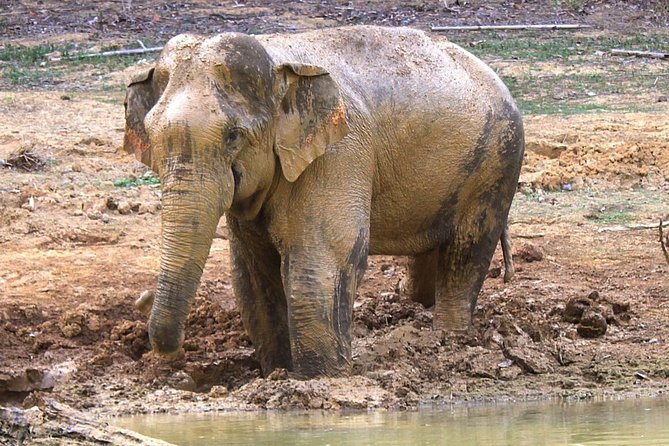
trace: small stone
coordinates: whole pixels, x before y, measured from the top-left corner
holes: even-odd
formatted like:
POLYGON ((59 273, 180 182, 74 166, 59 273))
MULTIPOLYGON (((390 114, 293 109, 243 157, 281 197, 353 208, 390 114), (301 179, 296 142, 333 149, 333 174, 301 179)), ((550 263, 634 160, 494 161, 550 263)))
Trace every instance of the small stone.
POLYGON ((60 327, 62 333, 64 337, 68 338, 72 338, 79 335, 79 333, 80 335, 82 330, 80 325, 75 323, 71 323, 67 324, 61 324, 60 327))
POLYGON ((143 203, 140 203, 138 206, 137 213, 140 215, 142 215, 150 212, 150 207, 143 203))
POLYGON ((490 269, 489 269, 488 273, 488 277, 493 278, 498 278, 501 274, 501 267, 497 266, 490 269))
POLYGON ((575 323, 579 323, 584 313, 593 306, 593 301, 588 298, 576 297, 569 300, 566 305, 563 314, 563 318, 566 322, 575 323))
POLYGON ((89 330, 93 332, 97 332, 99 331, 101 327, 101 323, 99 318, 98 317, 94 315, 90 315, 87 322, 87 326, 89 330))
POLYGON ((614 314, 619 315, 619 314, 628 312, 630 309, 630 304, 626 302, 613 302, 612 305, 612 309, 614 313, 614 314))
POLYGON ((669 99, 669 97, 665 96, 659 96, 657 100, 657 102, 667 102, 669 99))
POLYGON ((536 348, 528 347, 510 347, 504 346, 503 351, 506 358, 513 360, 515 365, 519 366, 525 372, 533 374, 553 373, 553 368, 548 357, 536 348))
POLYGON ((116 210, 118 207, 118 201, 116 200, 112 197, 108 197, 106 201, 106 208, 109 210, 116 210))
POLYGON ((577 332, 581 337, 588 338, 593 338, 601 336, 606 333, 608 325, 604 316, 597 312, 589 309, 583 316, 577 328, 577 332))
POLYGON ((117 211, 122 215, 127 215, 131 213, 132 213, 132 205, 127 201, 123 200, 118 203, 117 211))
POLYGON ((92 220, 99 220, 101 216, 101 213, 97 211, 93 211, 88 214, 88 218, 92 220))
POLYGON ((526 262, 543 261, 544 255, 541 249, 535 245, 527 243, 518 249, 516 255, 526 262))
POLYGON ((515 379, 522 373, 522 369, 518 366, 512 365, 511 367, 505 368, 497 368, 497 376, 499 380, 506 381, 511 381, 515 379))
POLYGON ((168 383, 171 387, 175 389, 180 390, 191 392, 195 391, 197 387, 196 383, 190 375, 183 371, 177 371, 167 379, 168 383))
POLYGON ((286 369, 280 368, 278 368, 273 371, 267 376, 267 380, 272 381, 280 381, 288 379, 288 373, 286 369))
POLYGON ((212 397, 217 398, 224 397, 228 396, 229 392, 229 391, 226 386, 217 385, 213 385, 209 392, 209 396, 212 397))

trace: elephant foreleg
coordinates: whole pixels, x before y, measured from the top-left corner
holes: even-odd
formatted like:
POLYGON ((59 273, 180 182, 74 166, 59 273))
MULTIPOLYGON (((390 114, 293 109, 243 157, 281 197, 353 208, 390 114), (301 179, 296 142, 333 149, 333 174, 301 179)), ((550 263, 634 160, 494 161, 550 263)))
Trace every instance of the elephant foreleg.
POLYGON ((232 267, 232 278, 238 305, 245 328, 254 346, 264 375, 267 375, 276 368, 292 369, 292 365, 287 316, 287 305, 281 278, 281 257, 265 237, 263 233, 248 225, 243 227, 235 219, 228 217, 228 222, 232 267))
POLYGON ((358 282, 366 265, 367 249, 366 237, 351 248, 347 257, 341 257, 325 247, 293 247, 286 256, 283 263, 283 272, 285 292, 287 297, 291 353, 294 373, 301 377, 328 376, 342 376, 349 373, 352 365, 351 354, 351 329, 352 309, 358 282))

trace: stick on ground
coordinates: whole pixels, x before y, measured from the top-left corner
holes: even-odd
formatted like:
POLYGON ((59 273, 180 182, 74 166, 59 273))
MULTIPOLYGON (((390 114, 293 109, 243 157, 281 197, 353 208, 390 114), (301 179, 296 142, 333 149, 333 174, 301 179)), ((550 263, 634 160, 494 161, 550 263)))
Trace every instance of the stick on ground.
POLYGON ((620 49, 612 49, 610 52, 615 55, 629 56, 646 57, 662 59, 669 58, 669 54, 667 53, 651 51, 643 51, 620 49))
POLYGON ((121 55, 140 54, 156 52, 162 51, 163 47, 162 46, 158 47, 153 47, 145 48, 147 47, 132 49, 125 49, 109 51, 97 53, 89 53, 73 55, 63 58, 68 60, 73 59, 78 59, 94 57, 105 57, 121 55))
MULTIPOLYGON (((635 225, 621 225, 601 228, 596 231, 600 233, 605 232, 620 232, 633 230, 654 229, 656 226, 656 224, 639 224, 635 225)), ((663 227, 669 226, 669 221, 667 222, 660 222, 663 227)))
POLYGON ((667 250, 666 244, 669 243, 669 241, 665 241, 664 235, 663 232, 663 221, 664 220, 660 219, 659 228, 659 239, 661 246, 665 259, 669 265, 669 254, 667 250))
POLYGON ((563 30, 580 29, 591 28, 591 25, 575 24, 511 24, 507 25, 474 25, 452 26, 435 26, 431 27, 431 31, 468 31, 491 30, 526 30, 530 29, 549 30, 555 30, 559 29, 563 30))

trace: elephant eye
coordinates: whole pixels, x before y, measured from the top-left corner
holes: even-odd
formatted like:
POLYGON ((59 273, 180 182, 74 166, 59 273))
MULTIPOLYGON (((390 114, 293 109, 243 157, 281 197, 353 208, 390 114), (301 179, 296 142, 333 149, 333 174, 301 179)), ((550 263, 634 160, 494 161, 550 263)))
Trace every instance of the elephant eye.
POLYGON ((240 128, 231 128, 227 133, 224 140, 226 146, 235 145, 233 144, 237 143, 240 138, 241 130, 240 128))

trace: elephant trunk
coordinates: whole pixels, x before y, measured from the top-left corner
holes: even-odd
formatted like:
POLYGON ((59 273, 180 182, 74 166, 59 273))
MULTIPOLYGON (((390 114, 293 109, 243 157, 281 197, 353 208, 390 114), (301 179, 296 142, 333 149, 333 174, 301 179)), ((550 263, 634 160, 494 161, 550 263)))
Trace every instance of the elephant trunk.
POLYGON ((210 175, 183 167, 171 169, 162 177, 162 209, 161 222, 162 238, 160 270, 154 302, 149 320, 149 338, 154 351, 164 354, 174 353, 181 348, 184 338, 184 329, 190 305, 197 290, 220 216, 229 207, 234 190, 231 173, 217 180, 210 175))

